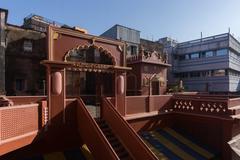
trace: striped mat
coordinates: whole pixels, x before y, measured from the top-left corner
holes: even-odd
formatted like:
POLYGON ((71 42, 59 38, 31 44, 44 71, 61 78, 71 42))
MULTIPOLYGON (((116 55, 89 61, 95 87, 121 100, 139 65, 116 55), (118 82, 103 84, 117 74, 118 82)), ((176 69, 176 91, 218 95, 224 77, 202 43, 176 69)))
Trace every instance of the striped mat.
POLYGON ((140 135, 143 139, 144 141, 152 151, 160 160, 211 160, 216 159, 216 154, 212 151, 203 147, 191 139, 184 136, 178 132, 170 128, 164 128, 162 129, 158 129, 151 131, 147 131, 140 133, 140 135))
POLYGON ((57 152, 41 155, 40 155, 25 159, 23 160, 93 160, 93 158, 90 152, 86 146, 87 145, 83 145, 82 148, 69 150, 62 152, 57 152))

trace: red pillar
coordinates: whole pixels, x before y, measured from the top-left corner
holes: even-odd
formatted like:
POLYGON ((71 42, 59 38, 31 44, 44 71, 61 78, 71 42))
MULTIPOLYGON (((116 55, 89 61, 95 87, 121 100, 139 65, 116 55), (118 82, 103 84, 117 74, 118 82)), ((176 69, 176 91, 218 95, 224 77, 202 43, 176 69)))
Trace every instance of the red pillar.
POLYGON ((124 116, 126 115, 126 106, 125 102, 126 92, 126 73, 117 73, 119 72, 115 73, 115 96, 116 100, 115 101, 115 105, 117 109, 123 117, 124 116))

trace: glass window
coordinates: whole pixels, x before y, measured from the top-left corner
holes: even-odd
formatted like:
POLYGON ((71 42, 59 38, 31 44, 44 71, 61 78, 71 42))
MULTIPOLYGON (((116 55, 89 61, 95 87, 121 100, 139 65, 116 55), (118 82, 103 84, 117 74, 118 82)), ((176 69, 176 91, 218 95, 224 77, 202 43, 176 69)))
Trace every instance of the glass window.
POLYGON ((182 73, 182 78, 187 78, 188 77, 188 73, 184 72, 186 73, 182 73))
POLYGON ((199 58, 199 53, 195 53, 191 54, 191 59, 195 59, 199 58))
POLYGON ((202 77, 210 77, 211 75, 211 71, 203 71, 202 73, 202 77))
POLYGON ((221 69, 222 70, 214 70, 213 72, 213 76, 225 76, 225 70, 221 69))
POLYGON ((180 74, 176 73, 174 74, 174 78, 179 78, 180 76, 180 74))
POLYGON ((188 73, 186 72, 184 73, 176 73, 174 74, 174 78, 187 78, 188 77, 188 73))
POLYGON ((221 49, 216 51, 216 56, 222 56, 227 55, 228 51, 227 49, 221 49))
POLYGON ((213 55, 213 51, 209 51, 205 52, 205 57, 212 57, 213 55))
POLYGON ((179 57, 180 60, 184 60, 185 58, 186 57, 182 55, 180 56, 179 57))
POLYGON ((131 55, 136 55, 137 53, 137 47, 135 46, 131 46, 130 50, 131 48, 131 55))
POLYGON ((32 42, 29 40, 25 40, 23 46, 23 50, 26 52, 32 52, 32 42))
POLYGON ((190 75, 190 77, 200 77, 200 72, 191 72, 190 75))
POLYGON ((206 56, 206 52, 201 52, 200 56, 201 54, 201 58, 205 58, 206 56))
POLYGON ((188 59, 190 59, 190 58, 189 54, 186 54, 185 57, 186 61, 188 59))

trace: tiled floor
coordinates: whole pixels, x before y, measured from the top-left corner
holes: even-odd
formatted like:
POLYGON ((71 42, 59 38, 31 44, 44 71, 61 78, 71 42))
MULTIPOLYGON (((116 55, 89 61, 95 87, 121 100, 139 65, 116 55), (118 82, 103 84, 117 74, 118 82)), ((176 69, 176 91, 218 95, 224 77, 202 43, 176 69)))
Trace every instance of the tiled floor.
POLYGON ((143 139, 145 142, 155 154, 159 159, 164 160, 168 160, 166 159, 173 160, 206 160, 215 159, 216 155, 214 152, 210 151, 204 147, 202 147, 195 142, 191 139, 187 137, 186 137, 174 130, 170 128, 164 128, 162 129, 158 129, 151 131, 147 132, 143 132, 140 134, 143 139))
POLYGON ((85 152, 84 154, 84 151, 80 149, 71 149, 73 150, 69 150, 62 152, 56 152, 43 155, 39 155, 29 158, 23 160, 89 160, 88 155, 87 157, 85 152))

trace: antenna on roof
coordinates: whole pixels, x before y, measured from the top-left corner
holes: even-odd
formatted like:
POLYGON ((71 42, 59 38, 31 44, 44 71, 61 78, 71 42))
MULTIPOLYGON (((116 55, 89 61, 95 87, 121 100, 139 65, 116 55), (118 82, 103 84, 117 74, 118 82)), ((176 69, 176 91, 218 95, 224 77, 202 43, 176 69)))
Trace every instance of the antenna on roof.
POLYGON ((230 26, 228 29, 228 33, 230 34, 230 26))
POLYGON ((203 33, 201 31, 201 40, 202 42, 203 33))

